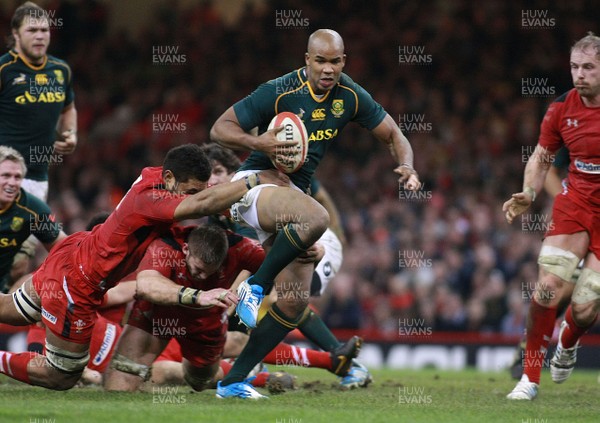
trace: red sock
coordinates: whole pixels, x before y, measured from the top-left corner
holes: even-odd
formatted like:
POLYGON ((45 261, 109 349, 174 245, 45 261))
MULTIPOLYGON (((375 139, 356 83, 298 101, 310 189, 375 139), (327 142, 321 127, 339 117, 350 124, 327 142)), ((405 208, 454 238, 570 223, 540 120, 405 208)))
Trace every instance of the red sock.
POLYGON ((223 376, 226 376, 229 372, 233 366, 233 365, 228 362, 224 360, 221 360, 220 363, 220 368, 221 368, 223 372, 223 376))
POLYGON ((579 327, 573 318, 571 305, 569 305, 566 311, 565 316, 565 320, 567 324, 563 332, 560 340, 563 348, 572 348, 576 344, 579 339, 595 322, 598 316, 588 325, 584 327, 579 327))
POLYGON ((14 379, 30 384, 30 381, 27 368, 29 362, 37 356, 29 352, 19 353, 12 353, 4 351, 0 351, 0 372, 14 379))
POLYGON ((255 379, 252 380, 251 384, 256 387, 263 387, 265 386, 267 381, 270 374, 269 372, 261 372, 256 375, 255 379))
POLYGON ((332 363, 330 354, 326 352, 317 351, 305 348, 298 347, 284 343, 280 343, 265 357, 263 361, 268 364, 283 365, 291 365, 309 367, 313 367, 331 370, 332 363))
POLYGON ((34 324, 30 326, 27 336, 27 344, 28 348, 33 344, 40 344, 44 349, 45 343, 46 333, 45 329, 34 324))
POLYGON ((530 382, 539 384, 541 372, 548 345, 554 329, 556 317, 556 308, 551 308, 545 307, 539 304, 533 299, 531 302, 529 312, 529 324, 527 330, 527 343, 523 360, 524 374, 528 376, 530 382))

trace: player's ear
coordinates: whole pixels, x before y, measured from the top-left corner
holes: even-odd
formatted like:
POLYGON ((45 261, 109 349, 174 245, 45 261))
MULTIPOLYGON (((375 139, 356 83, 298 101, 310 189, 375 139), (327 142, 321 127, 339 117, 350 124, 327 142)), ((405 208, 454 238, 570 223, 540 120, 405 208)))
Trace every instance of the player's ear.
POLYGON ((308 67, 309 63, 309 59, 310 57, 308 52, 306 52, 305 55, 305 63, 308 67))
POLYGON ((345 66, 346 60, 346 54, 343 54, 342 59, 342 67, 345 66))
POLYGON ((172 171, 167 169, 163 171, 163 179, 165 183, 165 185, 167 189, 171 189, 176 183, 176 181, 172 171))
POLYGON ((190 252, 189 249, 188 243, 183 243, 182 247, 182 251, 187 259, 187 256, 188 258, 190 252))

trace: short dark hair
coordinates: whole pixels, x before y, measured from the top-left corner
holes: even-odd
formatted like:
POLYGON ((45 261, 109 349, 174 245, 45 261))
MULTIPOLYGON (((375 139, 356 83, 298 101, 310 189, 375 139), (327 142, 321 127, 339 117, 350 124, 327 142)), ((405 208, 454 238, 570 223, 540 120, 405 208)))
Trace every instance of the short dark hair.
POLYGON ((198 145, 194 144, 186 144, 172 148, 167 154, 163 163, 163 173, 167 170, 171 171, 177 182, 186 182, 192 179, 204 182, 208 181, 211 175, 211 164, 207 157, 198 145))
POLYGON ((104 211, 103 211, 96 214, 91 218, 86 227, 86 231, 90 231, 96 226, 105 222, 110 215, 110 212, 104 211))
POLYGON ((194 228, 190 233, 187 240, 189 250, 191 255, 200 259, 206 264, 210 265, 223 262, 226 258, 229 246, 225 231, 220 227, 213 225, 205 225, 194 228))
POLYGON ((222 147, 215 143, 209 143, 201 146, 202 150, 207 156, 211 162, 217 162, 226 168, 227 172, 231 173, 235 171, 240 167, 241 163, 240 159, 235 155, 233 151, 227 148, 222 147))
MULTIPOLYGON (((46 13, 44 9, 31 1, 27 1, 17 8, 14 13, 11 19, 11 30, 16 30, 16 32, 20 28, 26 16, 34 16, 38 18, 46 16, 46 13)), ((12 33, 7 37, 7 47, 12 49, 15 45, 15 39, 12 33)))

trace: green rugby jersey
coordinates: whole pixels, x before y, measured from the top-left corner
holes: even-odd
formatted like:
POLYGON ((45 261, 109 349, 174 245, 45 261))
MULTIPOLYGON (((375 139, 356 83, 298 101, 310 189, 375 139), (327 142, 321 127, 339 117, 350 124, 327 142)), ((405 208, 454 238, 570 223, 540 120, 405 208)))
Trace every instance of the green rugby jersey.
POLYGON ((60 225, 56 223, 48 205, 36 197, 22 189, 17 198, 6 210, 0 210, 0 278, 4 278, 9 273, 14 256, 19 252, 22 243, 32 234, 43 243, 52 243, 59 236, 60 230, 60 225))
MULTIPOLYGON (((351 121, 356 122, 367 129, 372 130, 381 123, 386 115, 385 109, 370 97, 369 93, 345 74, 341 74, 338 84, 320 98, 315 95, 306 78, 305 69, 301 68, 283 76, 260 85, 253 93, 236 103, 233 107, 241 127, 247 132, 257 126, 259 135, 265 132, 270 122, 275 115, 285 111, 297 114, 305 124, 309 138, 307 161, 297 172, 288 175, 294 184, 304 191, 308 189, 312 175, 332 142, 336 140, 341 130, 351 121)), ((253 151, 239 170, 269 169, 274 167, 267 155, 261 152, 253 151)))
POLYGON ((28 169, 26 177, 33 180, 44 181, 48 179, 48 165, 63 159, 53 154, 53 145, 56 138, 56 125, 62 110, 73 102, 72 75, 69 67, 64 61, 48 55, 41 65, 35 66, 23 60, 13 49, 12 50, 0 57, 0 129, 0 145, 7 145, 13 147, 23 155, 28 169))

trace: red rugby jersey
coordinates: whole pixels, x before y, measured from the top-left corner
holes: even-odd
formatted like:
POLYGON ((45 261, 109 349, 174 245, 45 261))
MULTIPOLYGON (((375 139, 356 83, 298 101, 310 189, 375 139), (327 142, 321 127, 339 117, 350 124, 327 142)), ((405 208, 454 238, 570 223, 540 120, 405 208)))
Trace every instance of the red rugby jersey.
POLYGON ((163 186, 162 167, 146 167, 115 209, 104 223, 96 226, 90 234, 81 241, 75 255, 76 264, 91 284, 108 289, 134 270, 149 244, 158 237, 167 233, 173 222, 174 211, 186 196, 168 192, 163 186))
POLYGON ((568 191, 580 202, 584 205, 590 205, 596 208, 600 208, 600 107, 594 108, 586 107, 576 89, 572 89, 556 99, 549 107, 541 124, 541 132, 538 141, 540 145, 553 152, 557 150, 564 144, 569 151, 571 162, 569 166, 568 185, 568 191))

